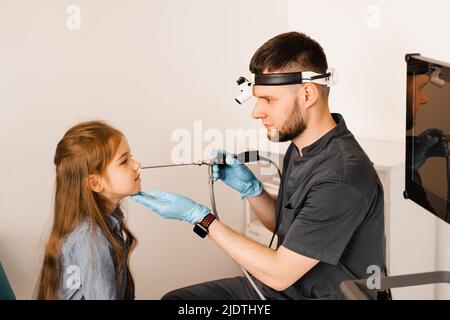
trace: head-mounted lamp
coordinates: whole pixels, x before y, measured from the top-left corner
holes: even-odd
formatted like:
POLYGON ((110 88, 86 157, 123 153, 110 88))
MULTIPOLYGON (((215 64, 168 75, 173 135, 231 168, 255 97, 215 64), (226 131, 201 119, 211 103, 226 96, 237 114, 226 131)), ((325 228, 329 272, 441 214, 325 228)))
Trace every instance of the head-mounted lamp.
POLYGON ((244 103, 247 100, 253 95, 252 89, 252 85, 276 86, 298 84, 308 83, 309 82, 321 85, 325 85, 329 87, 336 84, 338 80, 336 71, 333 69, 329 69, 325 74, 321 74, 309 71, 300 72, 284 73, 256 74, 252 74, 251 82, 244 77, 239 77, 237 83, 241 93, 234 99, 240 104, 244 103))

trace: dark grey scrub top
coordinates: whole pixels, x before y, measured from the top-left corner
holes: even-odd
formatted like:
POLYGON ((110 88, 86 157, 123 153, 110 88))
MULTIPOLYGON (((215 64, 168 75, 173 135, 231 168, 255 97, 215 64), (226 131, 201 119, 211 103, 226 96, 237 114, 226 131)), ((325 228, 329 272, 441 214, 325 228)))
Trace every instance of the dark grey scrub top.
MULTIPOLYGON (((384 206, 383 189, 372 163, 346 126, 343 117, 339 114, 332 114, 337 126, 323 136, 319 140, 303 149, 301 157, 295 144, 291 143, 283 160, 283 175, 284 189, 281 204, 279 192, 277 207, 281 206, 281 221, 278 232, 278 245, 305 256, 321 261, 289 288, 281 292, 276 291, 258 281, 264 295, 270 299, 345 299, 338 286, 343 280, 368 278, 373 273, 367 273, 367 268, 374 264, 384 271, 384 206)), ((375 293, 371 293, 370 298, 375 298, 375 293)))

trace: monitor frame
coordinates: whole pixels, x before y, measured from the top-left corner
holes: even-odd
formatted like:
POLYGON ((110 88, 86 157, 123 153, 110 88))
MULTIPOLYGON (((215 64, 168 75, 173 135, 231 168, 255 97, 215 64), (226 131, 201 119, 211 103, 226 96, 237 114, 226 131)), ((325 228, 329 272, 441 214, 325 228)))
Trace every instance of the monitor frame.
MULTIPOLYGON (((424 185, 419 183, 413 179, 413 175, 414 171, 411 164, 413 160, 412 151, 412 144, 408 144, 405 140, 405 185, 404 198, 409 199, 435 215, 437 217, 450 224, 450 186, 448 187, 447 194, 447 199, 442 198, 441 196, 428 189, 424 185), (424 200, 424 198, 418 194, 417 190, 424 190, 426 197, 424 200), (434 207, 430 209, 430 203, 439 203, 436 211, 434 207), (439 210, 439 208, 446 208, 446 210, 439 210)), ((411 54, 406 54, 405 58, 407 66, 415 61, 420 61, 428 63, 431 66, 437 66, 443 68, 447 68, 447 74, 450 73, 450 64, 430 58, 424 57, 417 53, 413 53, 411 54)), ((406 139, 408 139, 408 119, 410 115, 413 119, 412 111, 413 111, 411 107, 409 111, 408 108, 406 104, 406 122, 405 131, 406 139)), ((450 179, 449 174, 449 165, 450 161, 447 157, 447 179, 450 179)), ((449 102, 449 109, 450 107, 450 100, 449 102)))

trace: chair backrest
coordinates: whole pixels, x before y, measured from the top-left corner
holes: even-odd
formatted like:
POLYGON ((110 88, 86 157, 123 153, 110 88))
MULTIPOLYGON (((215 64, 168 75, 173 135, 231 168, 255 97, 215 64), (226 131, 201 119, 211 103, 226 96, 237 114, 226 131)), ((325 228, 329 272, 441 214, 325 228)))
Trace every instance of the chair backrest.
POLYGON ((13 291, 8 280, 5 272, 2 266, 1 261, 0 264, 0 300, 14 300, 16 299, 13 291))

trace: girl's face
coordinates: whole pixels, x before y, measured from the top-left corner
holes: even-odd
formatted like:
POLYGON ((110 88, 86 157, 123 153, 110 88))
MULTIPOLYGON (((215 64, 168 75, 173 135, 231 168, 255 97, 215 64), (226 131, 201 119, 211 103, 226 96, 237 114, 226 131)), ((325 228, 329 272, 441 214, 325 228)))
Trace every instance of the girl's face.
POLYGON ((107 166, 105 174, 100 178, 101 182, 102 190, 100 194, 110 201, 111 205, 114 209, 122 198, 132 195, 141 191, 141 185, 140 172, 141 164, 132 158, 131 152, 126 138, 123 136, 121 142, 112 160, 107 166))

